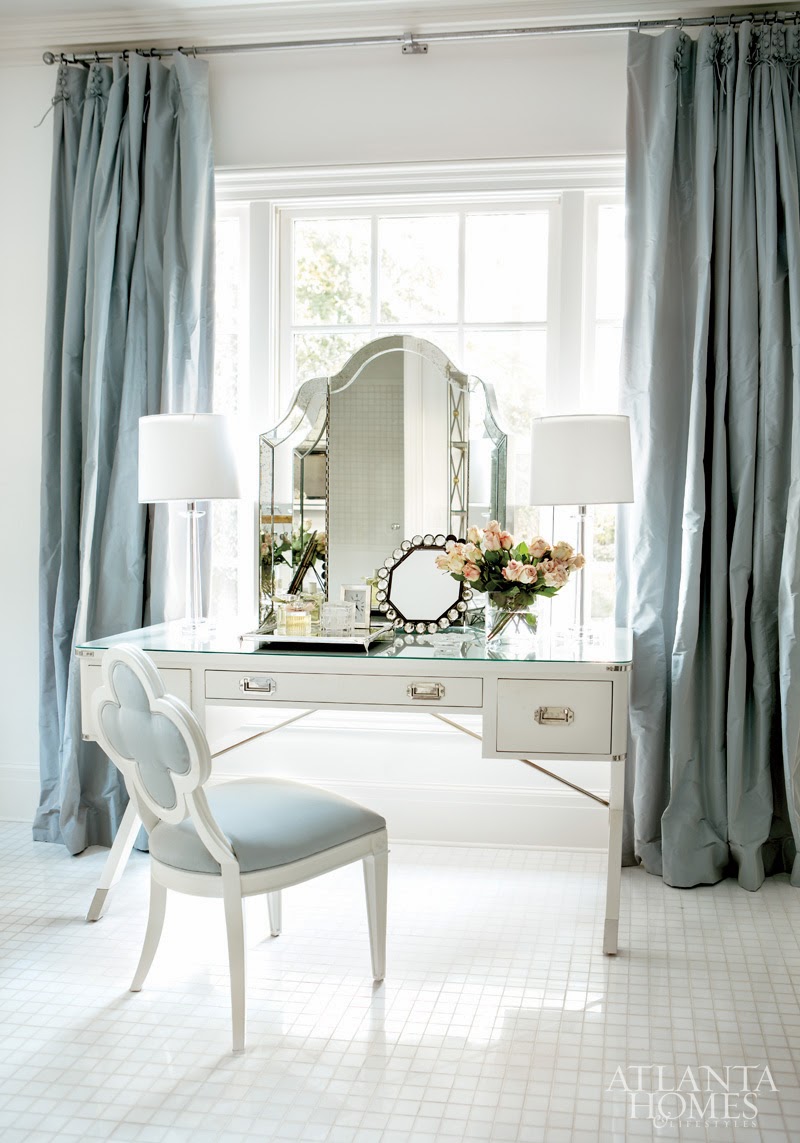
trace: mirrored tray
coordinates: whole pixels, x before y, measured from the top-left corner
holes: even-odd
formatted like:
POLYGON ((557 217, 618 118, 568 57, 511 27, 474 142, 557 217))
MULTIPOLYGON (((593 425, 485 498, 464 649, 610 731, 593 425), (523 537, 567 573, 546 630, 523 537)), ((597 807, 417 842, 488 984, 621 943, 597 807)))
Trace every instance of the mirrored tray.
POLYGON ((346 647, 354 649, 360 648, 366 650, 374 643, 384 636, 391 634, 393 625, 385 622, 368 628, 355 629, 349 634, 321 634, 315 631, 308 635, 293 635, 257 632, 249 632, 242 635, 239 640, 252 641, 256 647, 282 645, 288 648, 292 646, 301 647, 307 652, 315 648, 323 650, 327 647, 346 647))

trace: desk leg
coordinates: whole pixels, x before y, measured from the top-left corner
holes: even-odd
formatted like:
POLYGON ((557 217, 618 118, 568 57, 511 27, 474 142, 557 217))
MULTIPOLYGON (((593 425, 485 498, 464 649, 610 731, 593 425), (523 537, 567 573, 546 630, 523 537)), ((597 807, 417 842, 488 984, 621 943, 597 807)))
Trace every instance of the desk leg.
POLYGON ((624 792, 625 757, 611 761, 611 780, 609 802, 609 830, 608 863, 603 951, 607 955, 615 955, 618 950, 618 936, 620 905, 622 841, 624 792))
POLYGON ((122 876, 141 823, 132 800, 130 800, 124 814, 108 856, 97 888, 94 895, 86 918, 87 922, 98 921, 103 914, 109 893, 122 876))

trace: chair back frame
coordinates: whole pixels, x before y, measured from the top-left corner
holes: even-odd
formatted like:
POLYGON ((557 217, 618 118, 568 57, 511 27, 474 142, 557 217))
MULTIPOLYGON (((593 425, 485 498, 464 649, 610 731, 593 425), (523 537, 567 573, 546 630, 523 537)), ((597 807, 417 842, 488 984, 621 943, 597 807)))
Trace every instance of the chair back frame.
POLYGON ((212 760, 207 738, 196 716, 184 702, 166 692, 163 681, 152 660, 140 649, 129 644, 120 644, 107 649, 102 658, 102 684, 92 697, 92 712, 98 743, 122 773, 129 792, 148 834, 160 820, 175 826, 190 817, 202 842, 212 857, 224 868, 233 866, 238 874, 238 862, 227 838, 214 818, 203 789, 211 774, 212 760), (176 728, 187 751, 189 766, 184 772, 167 769, 175 792, 175 806, 164 806, 152 794, 143 779, 138 758, 126 756, 115 742, 106 725, 110 708, 123 709, 113 677, 117 665, 123 665, 133 674, 145 693, 152 719, 164 718, 176 728))

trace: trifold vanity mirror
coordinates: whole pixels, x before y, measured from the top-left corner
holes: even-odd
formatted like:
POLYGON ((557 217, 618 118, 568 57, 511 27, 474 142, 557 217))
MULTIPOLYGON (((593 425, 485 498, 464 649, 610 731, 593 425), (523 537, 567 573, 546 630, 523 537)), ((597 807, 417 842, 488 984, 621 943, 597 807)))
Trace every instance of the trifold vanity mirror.
POLYGON ((410 335, 392 335, 370 342, 355 353, 335 376, 310 379, 299 386, 284 417, 260 438, 260 628, 268 632, 274 624, 273 595, 314 585, 332 600, 338 600, 341 586, 369 581, 405 538, 430 533, 463 536, 469 524, 505 520, 507 437, 498 424, 494 394, 489 385, 461 371, 432 343, 410 335))

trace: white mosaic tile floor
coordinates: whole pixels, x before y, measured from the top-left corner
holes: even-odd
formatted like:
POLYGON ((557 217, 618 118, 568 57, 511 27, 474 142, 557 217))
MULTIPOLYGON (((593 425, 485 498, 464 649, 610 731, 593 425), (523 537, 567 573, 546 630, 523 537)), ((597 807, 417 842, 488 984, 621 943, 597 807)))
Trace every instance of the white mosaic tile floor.
MULTIPOLYGON (((395 845, 390 860, 390 912, 387 981, 372 990, 360 868, 354 866, 285 893, 283 937, 266 937, 265 907, 251 901, 249 934, 248 1050, 234 1057, 230 1049, 226 959, 220 903, 172 897, 162 945, 142 994, 128 993, 146 915, 147 857, 135 853, 106 917, 93 926, 82 921, 105 855, 99 850, 71 859, 61 847, 32 843, 26 826, 0 824, 0 1027, 0 1139, 5 1143, 110 1139, 158 1143, 236 1143, 249 1140, 342 1143, 538 1143, 593 1143, 629 1139, 800 1140, 800 946, 800 894, 781 876, 750 895, 731 882, 695 891, 674 891, 639 870, 624 871, 620 956, 604 959, 601 948, 604 860, 599 854, 395 845), (659 1086, 650 1065, 662 1065, 663 1087, 674 1087, 688 1066, 702 1084, 710 1067, 724 1078, 723 1067, 769 1066, 777 1093, 763 1083, 756 1099, 729 1098, 729 1115, 758 1117, 724 1124, 707 1115, 693 1125, 685 1116, 658 1129, 642 1096, 631 1119, 631 1096, 611 1087, 618 1067, 637 1088, 635 1067, 643 1065, 642 1088, 659 1086)), ((681 1112, 675 1095, 661 1105, 669 1117, 681 1112)), ((742 1089, 740 1070, 728 1076, 731 1091, 742 1089)))

